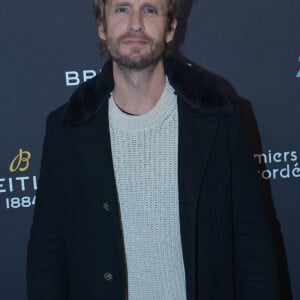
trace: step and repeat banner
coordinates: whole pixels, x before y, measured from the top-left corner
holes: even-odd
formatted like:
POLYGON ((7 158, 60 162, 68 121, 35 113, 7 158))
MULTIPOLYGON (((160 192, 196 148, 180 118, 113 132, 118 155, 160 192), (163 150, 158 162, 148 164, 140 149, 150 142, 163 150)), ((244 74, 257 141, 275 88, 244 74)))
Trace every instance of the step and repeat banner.
MULTIPOLYGON (((264 185, 266 202, 272 219, 279 263, 282 298, 300 300, 300 262, 299 258, 300 248, 299 234, 300 228, 300 67, 300 0, 278 0, 234 1, 200 0, 184 1, 179 21, 178 34, 175 45, 178 53, 189 61, 216 74, 233 93, 252 105, 251 109, 257 119, 252 121, 252 130, 256 131, 254 156, 264 185)), ((1 54, 0 125, 0 300, 26 300, 26 250, 35 202, 46 116, 49 112, 65 102, 77 86, 100 72, 103 61, 100 56, 96 25, 93 14, 91 0, 63 1, 16 1, 2 0, 0 12, 1 54)))

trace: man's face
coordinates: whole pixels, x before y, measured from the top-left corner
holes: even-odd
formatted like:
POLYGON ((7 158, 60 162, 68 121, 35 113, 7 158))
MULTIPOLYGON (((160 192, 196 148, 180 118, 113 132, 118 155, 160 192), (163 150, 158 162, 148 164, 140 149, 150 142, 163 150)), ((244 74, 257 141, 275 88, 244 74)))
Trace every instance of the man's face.
POLYGON ((158 61, 162 58, 166 47, 166 43, 172 42, 176 27, 176 19, 171 23, 171 30, 168 30, 167 21, 167 0, 109 0, 106 6, 105 11, 106 20, 104 24, 100 23, 98 27, 99 37, 105 41, 107 50, 115 62, 121 67, 132 70, 143 70, 156 65, 158 61))

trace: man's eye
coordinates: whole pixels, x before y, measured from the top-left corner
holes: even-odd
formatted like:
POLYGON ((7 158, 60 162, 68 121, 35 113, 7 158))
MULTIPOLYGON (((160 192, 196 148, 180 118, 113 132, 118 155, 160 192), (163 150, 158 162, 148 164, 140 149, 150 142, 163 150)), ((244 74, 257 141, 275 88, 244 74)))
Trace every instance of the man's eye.
POLYGON ((119 7, 117 8, 116 8, 115 12, 121 14, 127 13, 128 11, 128 7, 119 7))
POLYGON ((158 13, 156 12, 158 12, 156 8, 152 7, 145 7, 144 12, 149 15, 154 15, 158 13))

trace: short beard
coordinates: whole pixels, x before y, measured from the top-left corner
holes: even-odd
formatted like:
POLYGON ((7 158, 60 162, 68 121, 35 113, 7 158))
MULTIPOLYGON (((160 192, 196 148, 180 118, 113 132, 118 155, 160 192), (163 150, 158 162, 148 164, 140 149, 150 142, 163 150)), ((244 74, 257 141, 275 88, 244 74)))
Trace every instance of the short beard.
POLYGON ((130 54, 122 54, 120 50, 122 40, 127 37, 123 36, 115 40, 108 37, 106 41, 106 45, 105 46, 108 53, 111 57, 113 61, 115 61, 120 68, 129 72, 145 72, 153 70, 158 63, 164 56, 166 49, 166 43, 162 41, 156 42, 151 41, 149 38, 144 38, 149 42, 150 46, 150 50, 145 54, 141 54, 139 48, 132 48, 130 54), (133 58, 130 56, 134 56, 137 55, 137 58, 133 58))

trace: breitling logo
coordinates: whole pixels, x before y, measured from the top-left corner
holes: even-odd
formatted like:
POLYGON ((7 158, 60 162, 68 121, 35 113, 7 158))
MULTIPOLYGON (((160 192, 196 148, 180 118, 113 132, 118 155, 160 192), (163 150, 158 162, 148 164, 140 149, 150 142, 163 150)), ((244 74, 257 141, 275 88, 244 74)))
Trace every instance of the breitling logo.
POLYGON ((86 81, 96 76, 98 72, 101 72, 101 69, 98 71, 91 69, 90 70, 76 71, 66 71, 65 74, 65 80, 66 86, 77 86, 81 83, 86 81))
POLYGON ((19 153, 14 157, 10 165, 9 169, 11 173, 13 173, 17 171, 24 172, 29 168, 30 159, 31 157, 31 153, 28 151, 24 151, 23 149, 19 149, 19 153))
POLYGON ((8 164, 9 176, 0 178, 0 211, 4 209, 9 210, 14 209, 29 208, 35 205, 35 192, 37 189, 37 176, 29 174, 30 162, 32 156, 30 151, 20 148, 18 152, 14 154, 13 158, 8 160, 8 164))

